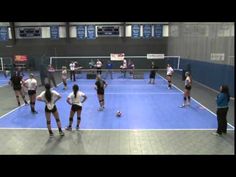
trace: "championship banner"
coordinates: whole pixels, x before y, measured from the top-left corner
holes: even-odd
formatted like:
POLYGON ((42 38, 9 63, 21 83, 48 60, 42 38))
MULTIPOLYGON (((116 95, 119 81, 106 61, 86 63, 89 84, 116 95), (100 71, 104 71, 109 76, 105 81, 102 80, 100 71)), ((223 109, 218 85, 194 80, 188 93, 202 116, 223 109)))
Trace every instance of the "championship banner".
POLYGON ((88 25, 87 28, 87 39, 96 39, 96 34, 95 25, 88 25))
POLYGON ((143 25, 143 38, 151 38, 152 36, 152 25, 143 25))
POLYGON ((83 25, 78 25, 77 28, 77 39, 84 39, 85 37, 85 26, 83 25))
POLYGON ((140 25, 132 25, 132 38, 140 38, 140 25))
POLYGON ((50 31, 51 39, 59 39, 59 26, 50 26, 50 31))
POLYGON ((147 54, 147 59, 164 59, 164 54, 147 54))
POLYGON ((25 55, 15 55, 15 62, 23 62, 27 61, 27 56, 25 55))
POLYGON ((124 53, 116 54, 111 53, 110 57, 112 61, 123 61, 125 57, 125 54, 124 53))
POLYGON ((9 39, 8 36, 8 28, 6 27, 0 27, 0 41, 7 41, 9 39))
POLYGON ((154 25, 154 37, 158 38, 163 37, 163 25, 159 24, 158 25, 154 25))

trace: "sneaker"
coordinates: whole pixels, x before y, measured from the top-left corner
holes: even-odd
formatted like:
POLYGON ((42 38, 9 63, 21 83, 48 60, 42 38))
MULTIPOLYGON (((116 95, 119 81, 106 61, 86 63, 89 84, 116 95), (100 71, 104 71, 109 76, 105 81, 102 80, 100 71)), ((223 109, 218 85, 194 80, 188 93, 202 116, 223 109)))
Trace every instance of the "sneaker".
POLYGON ((178 107, 183 108, 187 105, 184 104, 178 107))
POLYGON ((220 136, 222 135, 216 132, 213 132, 212 135, 219 136, 220 136))
POLYGON ((32 111, 33 114, 38 114, 38 112, 36 111, 32 111))
POLYGON ((99 109, 98 107, 98 111, 102 111, 103 109, 101 106, 99 109))
POLYGON ((28 102, 27 101, 23 102, 27 105, 28 105, 28 102))
POLYGON ((59 131, 60 136, 64 136, 65 135, 63 131, 59 131))
POLYGON ((79 126, 77 124, 76 128, 77 132, 79 130, 79 126))
POLYGON ((72 131, 72 127, 69 127, 69 126, 65 128, 65 130, 70 131, 72 131))

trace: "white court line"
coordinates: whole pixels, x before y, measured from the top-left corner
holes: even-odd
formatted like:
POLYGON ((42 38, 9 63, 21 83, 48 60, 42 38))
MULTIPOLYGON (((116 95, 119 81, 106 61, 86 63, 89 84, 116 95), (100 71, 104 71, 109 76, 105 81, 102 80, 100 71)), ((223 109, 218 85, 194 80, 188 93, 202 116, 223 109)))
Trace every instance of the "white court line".
MULTIPOLYGON (((13 112, 26 105, 24 104, 14 109, 9 112, 8 112, 0 117, 0 119, 1 119, 13 112)), ((62 83, 62 82, 57 85, 58 86, 62 84, 62 83)), ((52 88, 54 88, 53 86, 52 88)))
MULTIPOLYGON (((197 103, 208 111, 216 117, 217 117, 217 115, 206 107, 199 102, 191 96, 192 99, 197 103)), ((185 93, 183 91, 173 84, 172 84, 174 87, 182 93, 185 93)), ((230 127, 234 129, 234 126, 230 125, 232 124, 227 123, 230 127)), ((164 77, 160 76, 161 77, 165 80, 167 81, 164 77)))
MULTIPOLYGON (((215 128, 210 128, 208 129, 80 129, 78 132, 82 130, 83 131, 196 131, 209 130, 207 131, 211 130, 215 130, 215 128)), ((1 127, 0 130, 49 130, 46 128, 7 128, 1 127)), ((52 130, 58 130, 58 128, 52 128, 52 130)), ((229 129, 226 131, 234 131, 233 129, 229 129)), ((76 131, 75 128, 74 131, 76 131)))

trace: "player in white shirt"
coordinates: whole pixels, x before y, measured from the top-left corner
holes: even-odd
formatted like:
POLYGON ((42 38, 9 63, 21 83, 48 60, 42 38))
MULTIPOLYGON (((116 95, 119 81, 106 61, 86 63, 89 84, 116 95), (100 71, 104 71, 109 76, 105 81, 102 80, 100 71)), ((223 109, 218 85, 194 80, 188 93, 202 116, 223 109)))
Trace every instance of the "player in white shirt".
POLYGON ((102 72, 101 70, 102 66, 102 62, 98 59, 97 58, 96 66, 97 70, 97 74, 100 74, 101 76, 102 72))
POLYGON ((124 77, 126 77, 127 63, 126 58, 125 60, 124 58, 123 63, 120 67, 121 71, 121 73, 124 73, 124 77))
POLYGON ((184 107, 190 105, 190 98, 191 100, 190 94, 192 82, 192 80, 189 72, 186 72, 185 75, 186 76, 185 83, 184 99, 184 102, 182 106, 179 106, 183 108, 184 107))
POLYGON ((66 128, 66 130, 71 131, 72 131, 72 126, 74 114, 77 112, 77 121, 76 130, 80 130, 79 129, 81 118, 82 107, 82 103, 84 103, 86 101, 87 97, 83 92, 79 91, 79 88, 77 84, 76 83, 73 87, 73 92, 70 93, 67 98, 67 102, 69 105, 73 105, 71 107, 69 120, 69 124, 66 128))
POLYGON ((172 87, 172 83, 171 85, 172 80, 172 76, 174 72, 173 68, 169 65, 171 64, 167 64, 167 75, 168 85, 168 89, 171 89, 172 87))
POLYGON ((63 90, 66 90, 67 88, 67 69, 65 65, 64 67, 63 65, 62 70, 61 76, 64 87, 63 90))
POLYGON ((72 75, 73 77, 73 78, 74 83, 76 79, 75 78, 75 66, 76 68, 75 63, 76 62, 72 61, 69 66, 70 68, 70 78, 72 82, 72 75))
POLYGON ((36 95, 37 85, 37 81, 34 77, 33 73, 31 73, 30 76, 30 78, 25 81, 24 82, 24 86, 27 88, 29 97, 30 99, 31 112, 35 114, 38 112, 36 110, 35 112, 35 107, 36 95))
POLYGON ((64 133, 61 128, 61 123, 57 109, 56 105, 55 104, 61 97, 59 93, 55 91, 50 89, 50 84, 46 83, 48 84, 45 84, 45 88, 46 90, 42 92, 41 93, 38 97, 37 95, 37 100, 40 101, 45 102, 45 113, 47 122, 47 126, 49 133, 50 137, 54 136, 51 128, 51 112, 55 118, 59 131, 59 134, 62 136, 64 136, 64 133))

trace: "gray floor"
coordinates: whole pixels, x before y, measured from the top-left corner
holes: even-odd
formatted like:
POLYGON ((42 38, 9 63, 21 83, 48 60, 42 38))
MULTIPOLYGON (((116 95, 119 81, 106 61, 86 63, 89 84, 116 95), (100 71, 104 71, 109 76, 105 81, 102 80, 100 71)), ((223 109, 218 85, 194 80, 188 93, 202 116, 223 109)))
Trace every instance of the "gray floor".
MULTIPOLYGON (((134 130, 126 131, 109 131, 87 130, 75 131, 66 133, 65 137, 60 137, 55 129, 55 137, 50 139, 47 130, 28 130, 6 129, 0 129, 0 154, 178 154, 217 154, 221 155, 226 154, 234 154, 234 131, 229 131, 227 135, 220 137, 212 135, 211 131, 195 130, 181 130, 175 131, 171 130, 143 131, 134 130)), ((215 101, 216 93, 196 83, 194 83, 192 91, 192 96, 212 111, 215 112, 215 101)), ((16 103, 13 91, 9 86, 0 88, 0 92, 1 98, 0 103, 1 107, 0 112, 0 116, 6 113, 16 107, 16 103)), ((234 126, 234 101, 231 101, 228 116, 228 121, 234 126)), ((176 75, 174 77, 174 84, 181 89, 183 89, 183 83, 180 76, 176 75)), ((43 89, 42 86, 39 91, 43 89)), ((59 83, 59 77, 57 79, 59 83)))

